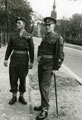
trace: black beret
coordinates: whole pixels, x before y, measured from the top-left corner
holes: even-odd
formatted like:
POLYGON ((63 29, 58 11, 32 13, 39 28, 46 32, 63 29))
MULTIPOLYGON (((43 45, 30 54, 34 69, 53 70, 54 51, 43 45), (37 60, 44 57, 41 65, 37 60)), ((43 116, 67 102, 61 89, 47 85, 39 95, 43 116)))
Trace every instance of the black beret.
POLYGON ((25 18, 23 17, 17 17, 16 19, 16 23, 18 20, 22 20, 25 24, 27 22, 25 18))
POLYGON ((44 20, 45 24, 56 24, 56 19, 55 19, 52 17, 45 17, 44 20))

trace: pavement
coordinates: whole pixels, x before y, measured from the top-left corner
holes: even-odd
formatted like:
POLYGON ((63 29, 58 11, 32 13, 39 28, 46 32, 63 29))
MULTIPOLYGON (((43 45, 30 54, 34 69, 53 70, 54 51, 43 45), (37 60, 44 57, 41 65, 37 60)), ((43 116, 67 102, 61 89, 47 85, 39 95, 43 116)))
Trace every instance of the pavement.
MULTIPOLYGON (((33 110, 34 102, 36 106, 36 102, 37 103, 38 103, 38 100, 37 102, 36 101, 33 97, 34 94, 32 89, 31 86, 31 80, 36 71, 34 71, 34 68, 32 71, 30 70, 28 75, 26 79, 26 89, 27 89, 24 96, 26 100, 28 103, 27 105, 23 105, 17 101, 14 105, 9 105, 8 103, 11 98, 12 98, 12 94, 9 91, 10 87, 9 80, 9 61, 8 63, 8 67, 4 67, 4 63, 3 65, 6 50, 7 46, 2 46, 0 49, 0 120, 35 120, 36 116, 37 113, 33 110), (33 98, 33 102, 32 100, 33 98)), ((37 95, 36 97, 36 93, 35 95, 36 99, 37 97, 39 93, 39 90, 37 95)), ((18 92, 17 97, 19 97, 19 93, 18 92)), ((39 96, 40 98, 40 95, 39 96)))
POLYGON ((2 46, 0 49, 0 58, 1 60, 3 56, 4 58, 5 51, 7 46, 2 46))
MULTIPOLYGON (((6 46, 2 46, 0 49, 0 120, 31 120, 30 117, 31 119, 30 115, 31 117, 30 113, 31 115, 30 110, 31 112, 30 93, 30 88, 28 87, 29 85, 28 76, 27 79, 27 83, 26 87, 27 85, 27 90, 25 94, 25 98, 27 102, 28 100, 28 104, 27 105, 23 105, 17 101, 17 103, 11 106, 8 104, 9 100, 11 99, 12 95, 9 91, 10 87, 9 80, 9 71, 8 67, 4 67, 3 62, 4 62, 4 58, 6 49, 6 46)), ((19 98, 19 94, 18 92, 18 96, 19 98)))
MULTIPOLYGON (((32 70, 33 71, 29 71, 29 73, 27 77, 26 86, 27 86, 27 90, 25 94, 25 98, 28 102, 28 104, 27 105, 23 105, 21 104, 17 101, 14 105, 10 106, 8 103, 12 96, 12 95, 9 91, 10 86, 9 83, 9 77, 8 73, 9 73, 8 67, 4 67, 3 63, 4 61, 4 57, 6 49, 6 46, 2 46, 0 49, 0 120, 34 120, 37 114, 34 110, 33 112, 33 106, 36 105, 40 104, 40 97, 38 89, 37 91, 34 91, 31 87, 31 83, 32 85, 31 81, 33 80, 31 80, 33 76, 37 71, 37 68, 32 70)), ((64 68, 62 66, 61 69, 58 71, 61 71, 66 72, 64 68)), ((36 53, 37 49, 35 49, 35 55, 36 57, 36 53)), ((35 44, 36 44, 38 40, 38 38, 35 42, 35 44)), ((37 43, 36 47, 39 45, 37 43)), ((19 97, 19 92, 18 95, 19 97)))

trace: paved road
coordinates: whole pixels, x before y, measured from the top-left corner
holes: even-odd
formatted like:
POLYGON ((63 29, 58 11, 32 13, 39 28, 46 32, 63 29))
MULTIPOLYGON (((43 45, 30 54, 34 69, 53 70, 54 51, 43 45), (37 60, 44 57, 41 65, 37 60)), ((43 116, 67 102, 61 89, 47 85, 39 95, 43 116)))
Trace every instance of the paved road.
POLYGON ((70 70, 71 68, 71 72, 72 71, 80 77, 82 78, 82 51, 80 50, 70 48, 66 47, 64 48, 65 54, 65 59, 64 63, 70 70))

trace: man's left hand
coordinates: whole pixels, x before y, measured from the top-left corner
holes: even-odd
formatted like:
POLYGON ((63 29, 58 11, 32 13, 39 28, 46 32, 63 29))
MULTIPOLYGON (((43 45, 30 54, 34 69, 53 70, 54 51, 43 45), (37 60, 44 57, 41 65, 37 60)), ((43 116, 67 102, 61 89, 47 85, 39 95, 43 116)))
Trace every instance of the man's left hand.
POLYGON ((52 75, 58 74, 56 73, 59 71, 53 70, 52 70, 52 75))
POLYGON ((52 71, 53 76, 56 72, 55 70, 52 70, 52 71))

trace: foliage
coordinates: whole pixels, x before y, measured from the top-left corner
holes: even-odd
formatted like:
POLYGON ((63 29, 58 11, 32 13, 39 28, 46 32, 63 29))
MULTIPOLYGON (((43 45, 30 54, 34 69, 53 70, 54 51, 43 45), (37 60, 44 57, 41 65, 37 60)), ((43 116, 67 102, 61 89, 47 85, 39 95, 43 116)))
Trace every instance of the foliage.
POLYGON ((82 41, 81 37, 82 39, 82 14, 75 14, 71 17, 73 18, 68 19, 70 20, 64 19, 60 20, 59 23, 61 24, 57 25, 57 30, 63 37, 66 42, 73 43, 73 45, 75 40, 75 43, 79 43, 78 42, 82 44, 81 41, 82 41))
POLYGON ((0 19, 1 17, 0 22, 0 27, 1 29, 5 29, 7 18, 8 15, 8 19, 9 31, 14 30, 16 26, 15 25, 15 20, 18 16, 22 16, 26 18, 27 22, 26 26, 27 24, 27 27, 26 27, 28 31, 29 31, 31 23, 31 21, 32 17, 31 19, 32 9, 30 5, 27 1, 23 0, 7 0, 7 8, 5 6, 5 9, 1 8, 4 6, 2 5, 6 6, 6 1, 5 3, 6 0, 0 0, 0 19))

